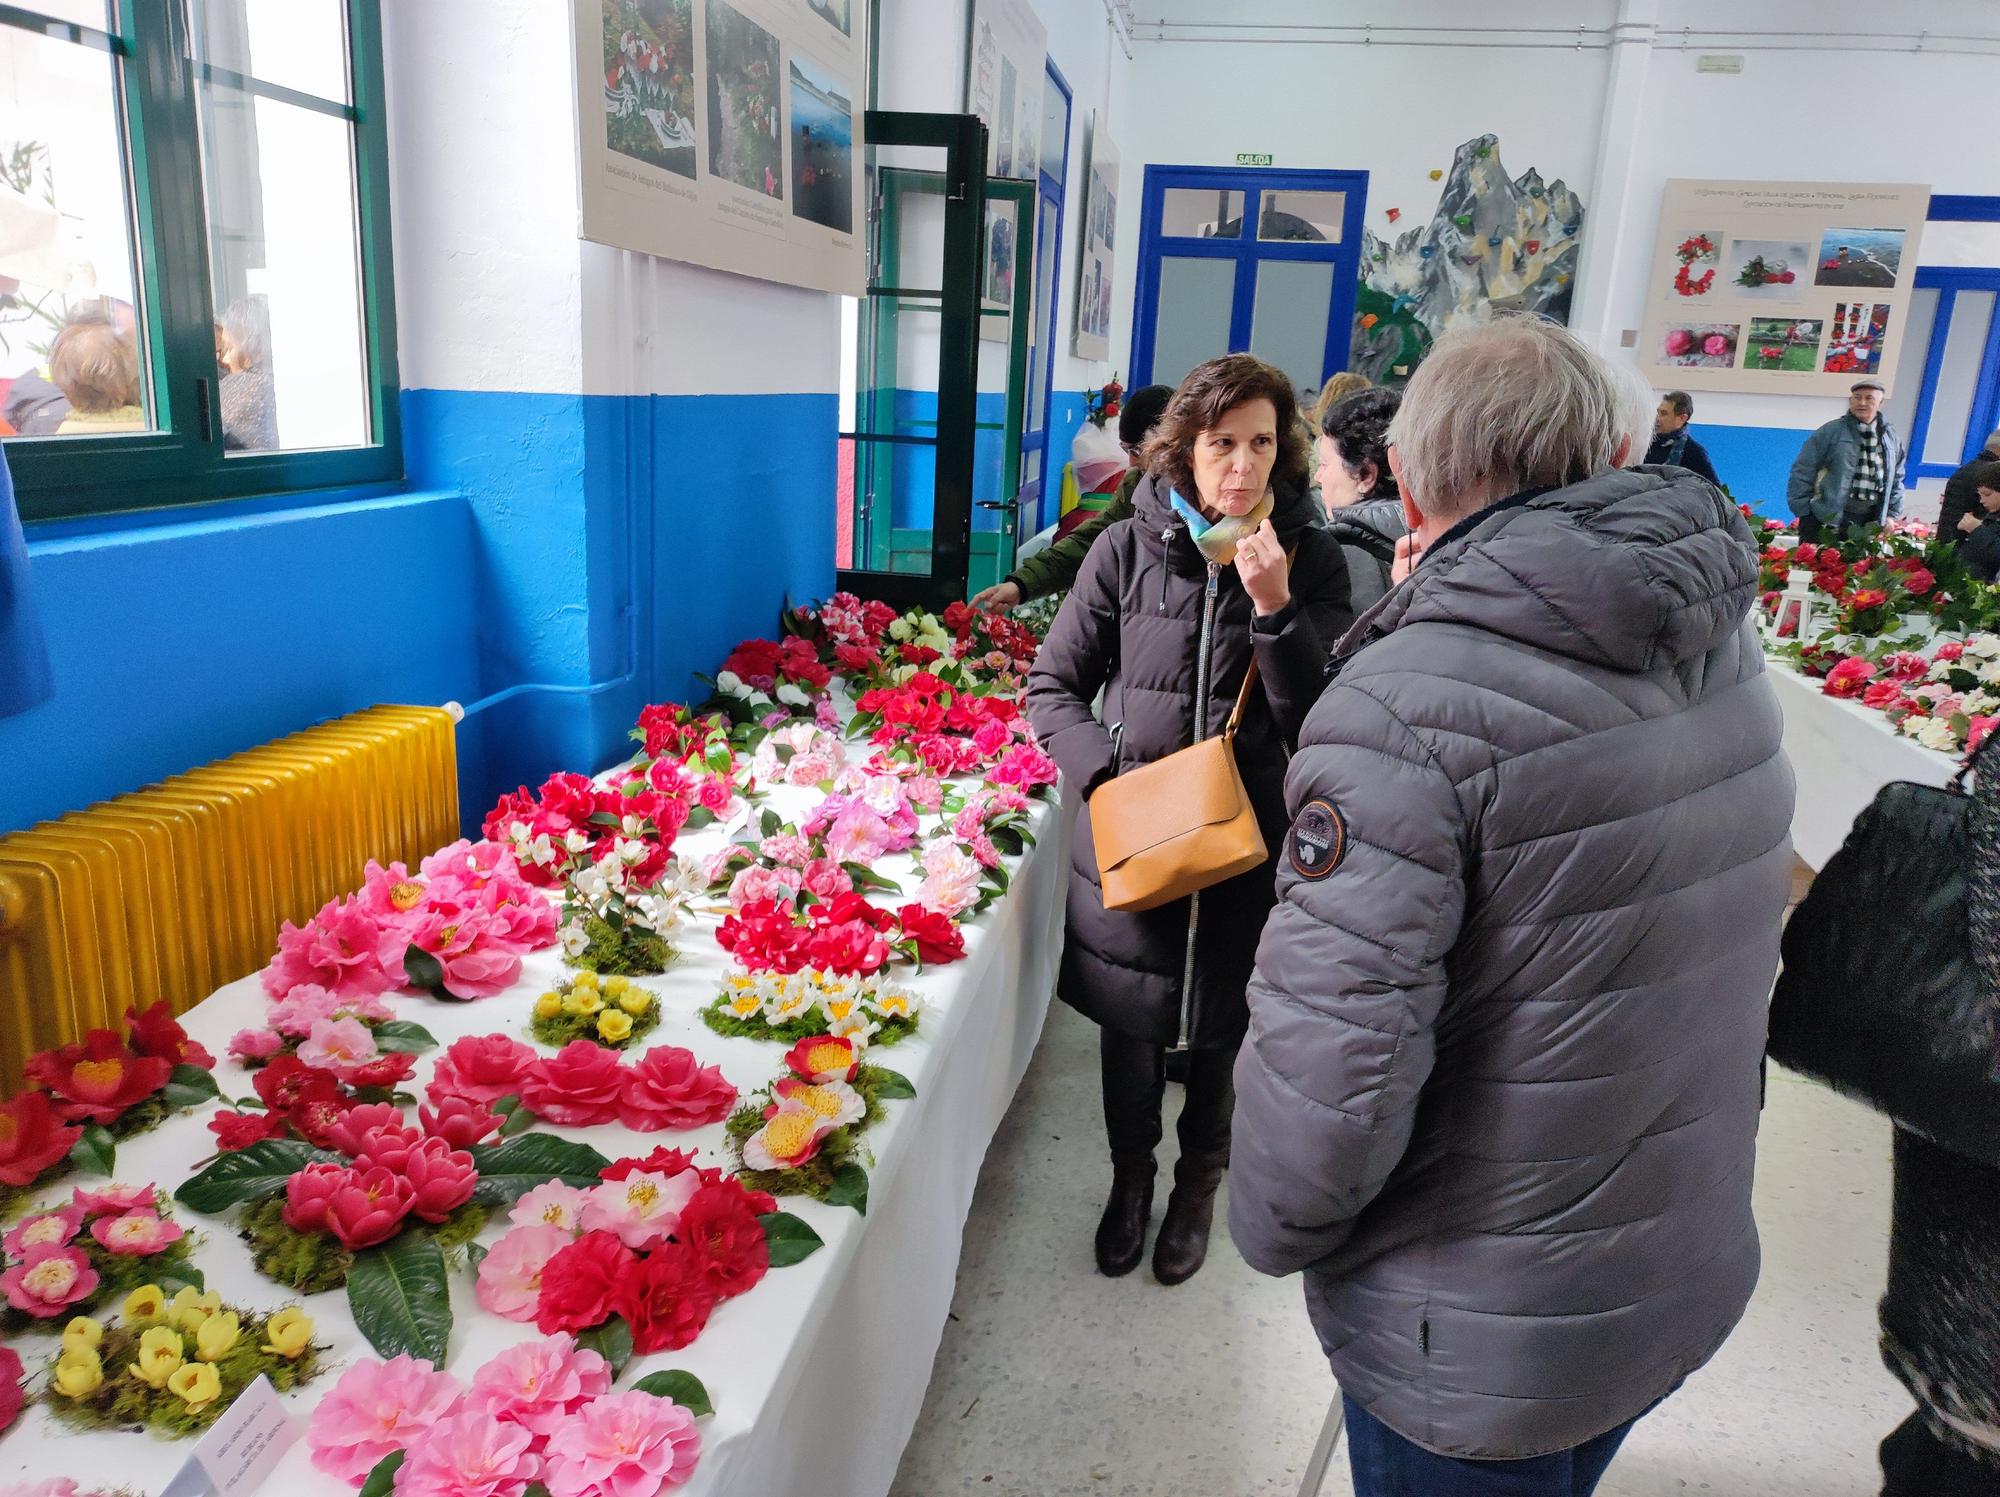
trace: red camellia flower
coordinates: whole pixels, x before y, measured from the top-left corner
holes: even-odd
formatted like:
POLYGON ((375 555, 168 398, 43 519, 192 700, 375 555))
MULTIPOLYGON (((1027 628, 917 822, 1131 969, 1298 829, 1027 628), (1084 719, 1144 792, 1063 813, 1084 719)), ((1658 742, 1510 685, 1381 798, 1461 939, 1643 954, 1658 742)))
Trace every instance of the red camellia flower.
POLYGON ((45 1092, 29 1091, 0 1106, 0 1184, 15 1187, 29 1186, 42 1172, 64 1158, 83 1131, 80 1125, 65 1125, 56 1115, 45 1092))
POLYGON ((853 1081, 859 1070, 861 1056, 852 1041, 843 1037, 825 1034, 798 1041, 786 1054, 785 1062, 797 1076, 809 1082, 853 1081))
POLYGON ((11 1348, 0 1347, 0 1432, 9 1427, 20 1414, 25 1403, 23 1388, 24 1367, 19 1356, 11 1348))
POLYGON ((963 934, 949 917, 916 904, 902 906, 899 914, 903 939, 914 941, 918 960, 927 963, 944 964, 960 959, 965 953, 963 934))
POLYGON ((68 1121, 111 1123, 135 1104, 163 1088, 172 1070, 172 1063, 163 1058, 136 1055, 117 1035, 107 1029, 94 1029, 81 1044, 71 1044, 30 1057, 26 1069, 28 1079, 54 1095, 56 1114, 68 1121))
POLYGON ((1854 592, 1850 600, 1851 607, 1857 611, 1865 611, 1881 607, 1888 602, 1888 593, 1880 589, 1861 589, 1854 592))
POLYGON ((619 1119, 626 1127, 639 1132, 652 1132, 667 1128, 692 1128, 723 1120, 734 1107, 738 1092, 716 1066, 702 1066, 691 1051, 675 1046, 654 1046, 632 1067, 625 1072, 623 1089, 619 1098, 619 1119))
POLYGON ((125 1015, 131 1047, 140 1054, 164 1059, 171 1065, 189 1064, 208 1069, 215 1065, 215 1058, 206 1048, 191 1040, 165 1002, 158 1002, 144 1010, 128 1009, 125 1015))
POLYGON ((1865 684, 1877 674, 1876 664, 1859 657, 1851 657, 1841 661, 1828 673, 1823 688, 1824 695, 1840 698, 1859 697, 1865 684))
MULTIPOLYGON (((684 1242, 667 1242, 649 1253, 621 1285, 614 1307, 631 1324, 634 1353, 643 1354, 684 1348, 698 1338, 717 1302, 717 1293, 699 1256, 684 1242)), ((548 1295, 549 1267, 543 1272, 544 1300, 548 1295)))
POLYGON ((601 1324, 615 1309, 624 1286, 634 1277, 639 1259, 613 1232, 598 1230, 586 1233, 557 1251, 543 1267, 535 1320, 538 1329, 546 1335, 564 1331, 573 1332, 601 1324))
POLYGON ((421 1104, 417 1113, 425 1135, 442 1139, 455 1149, 468 1149, 498 1132, 506 1120, 484 1103, 457 1096, 444 1096, 434 1106, 428 1102, 421 1104))
POLYGON ((605 1181, 622 1181, 634 1173, 654 1173, 672 1177, 691 1167, 695 1152, 661 1145, 654 1148, 648 1156, 622 1158, 603 1168, 599 1173, 599 1178, 605 1181))
POLYGON ((358 1088, 393 1088, 412 1075, 416 1057, 409 1052, 388 1052, 367 1063, 341 1068, 338 1074, 341 1081, 350 1086, 358 1088))
POLYGON ((346 1178, 335 1185, 326 1204, 325 1226, 347 1249, 353 1252, 382 1242, 395 1235, 415 1205, 415 1191, 411 1181, 381 1166, 367 1168, 357 1165, 341 1172, 346 1178))
POLYGON ((517 1092, 527 1072, 537 1061, 537 1053, 529 1046, 501 1034, 461 1038, 451 1044, 436 1063, 426 1094, 433 1103, 448 1095, 488 1104, 517 1092))
POLYGON ((690 1249, 712 1289, 723 1298, 740 1294, 755 1286, 769 1269, 769 1242, 744 1192, 732 1185, 703 1186, 682 1209, 675 1236, 690 1249))
POLYGON ((454 1148, 442 1139, 428 1138, 411 1148, 403 1158, 400 1171, 415 1192, 411 1211, 421 1219, 433 1223, 441 1223, 470 1199, 478 1182, 477 1170, 471 1153, 454 1148))
POLYGON ((227 1111, 218 1112, 209 1119, 208 1126, 215 1137, 220 1151, 233 1153, 261 1140, 284 1137, 288 1129, 285 1117, 267 1110, 247 1112, 227 1111))
POLYGON ((592 1126, 617 1121, 620 1110, 620 1095, 626 1080, 617 1053, 581 1038, 565 1046, 553 1059, 538 1060, 521 1083, 522 1103, 540 1117, 565 1126, 592 1126))

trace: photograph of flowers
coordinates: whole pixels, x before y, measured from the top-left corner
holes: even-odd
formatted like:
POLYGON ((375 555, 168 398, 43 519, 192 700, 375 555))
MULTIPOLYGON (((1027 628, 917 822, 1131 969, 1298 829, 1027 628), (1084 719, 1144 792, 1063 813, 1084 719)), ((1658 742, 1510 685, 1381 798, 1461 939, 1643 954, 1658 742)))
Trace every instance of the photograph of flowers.
POLYGON ((784 193, 781 156, 779 39, 722 0, 707 0, 706 17, 710 172, 737 185, 779 199, 784 193))
POLYGON ((1818 348, 1825 320, 1817 318, 1752 318, 1749 324, 1746 367, 1768 371, 1813 372, 1817 366, 1818 348))
POLYGON ((1720 229, 1691 230, 1679 236, 1674 252, 1676 264, 1672 281, 1672 290, 1677 298, 1695 298, 1707 296, 1714 285, 1724 234, 1720 229))
POLYGON ((1873 374, 1878 373, 1891 322, 1891 306, 1881 303, 1853 302, 1837 304, 1833 320, 1833 330, 1828 340, 1823 371, 1836 374, 1873 374))
POLYGON ((693 181, 697 176, 692 0, 603 0, 603 38, 605 141, 609 150, 693 181))
POLYGON ((1735 294, 1759 301, 1793 302, 1800 299, 1808 283, 1804 275, 1812 247, 1804 242, 1738 239, 1730 244, 1724 275, 1735 294))
POLYGON ((789 63, 792 153, 793 213, 841 233, 852 232, 853 204, 852 88, 845 80, 794 54, 789 63))
POLYGON ((1904 237, 1903 230, 1836 227, 1827 231, 1821 238, 1815 284, 1821 286, 1889 289, 1895 285, 1900 269, 1904 237))
POLYGON ((1723 369, 1734 367, 1742 328, 1738 323, 1677 323, 1668 324, 1661 343, 1661 362, 1675 367, 1723 369))

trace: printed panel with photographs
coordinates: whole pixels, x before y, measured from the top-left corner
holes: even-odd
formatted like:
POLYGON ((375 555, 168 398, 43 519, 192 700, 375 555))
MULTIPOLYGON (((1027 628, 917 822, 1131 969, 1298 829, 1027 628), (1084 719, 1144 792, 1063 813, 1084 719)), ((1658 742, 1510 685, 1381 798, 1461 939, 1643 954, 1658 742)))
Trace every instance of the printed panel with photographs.
POLYGON ((1929 188, 1917 185, 1675 181, 1668 181, 1641 339, 1642 363, 1658 385, 1770 393, 1845 394, 1857 377, 1872 376, 1893 387, 1905 308, 1913 292, 1918 234, 1929 207, 1929 188))
POLYGON ((589 240, 765 279, 858 296, 866 285, 861 173, 857 170, 866 61, 866 7, 851 0, 572 0, 576 37, 581 236, 589 240))
POLYGON ((1028 0, 976 0, 972 11, 966 94, 968 112, 975 114, 988 126, 988 177, 1036 180, 1039 169, 1048 32, 1028 0))
POLYGON ((1088 144, 1085 207, 1079 267, 1079 279, 1073 350, 1076 357, 1101 361, 1110 359, 1109 335, 1111 319, 1119 163, 1118 152, 1100 118, 1094 115, 1088 144))

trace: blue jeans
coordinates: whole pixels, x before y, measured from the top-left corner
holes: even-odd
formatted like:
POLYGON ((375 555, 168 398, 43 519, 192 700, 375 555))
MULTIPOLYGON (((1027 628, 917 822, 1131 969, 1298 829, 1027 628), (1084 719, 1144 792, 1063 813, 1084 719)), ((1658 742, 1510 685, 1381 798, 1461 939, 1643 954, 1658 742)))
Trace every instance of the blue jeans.
POLYGON ((1521 1460, 1476 1460, 1443 1456, 1424 1449, 1389 1428, 1343 1394, 1355 1497, 1590 1497, 1637 1418, 1573 1449, 1521 1460))

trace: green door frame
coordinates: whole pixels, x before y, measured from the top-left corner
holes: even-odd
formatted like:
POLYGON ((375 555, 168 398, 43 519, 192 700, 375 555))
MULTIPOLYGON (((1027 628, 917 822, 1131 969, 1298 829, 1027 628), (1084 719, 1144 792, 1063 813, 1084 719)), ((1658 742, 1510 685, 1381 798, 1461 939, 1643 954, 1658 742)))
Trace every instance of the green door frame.
POLYGON ((1020 476, 1028 365, 1028 337, 1033 310, 1035 183, 998 179, 987 182, 988 200, 1015 204, 1017 231, 1015 264, 1026 271, 1015 275, 1012 312, 982 309, 982 316, 1010 316, 1005 410, 1001 423, 977 423, 976 430, 999 430, 1002 434, 1000 489, 997 498, 975 501, 975 507, 1001 512, 1002 526, 996 531, 973 531, 969 589, 974 593, 1003 579, 1010 569, 1020 540, 1020 476))

